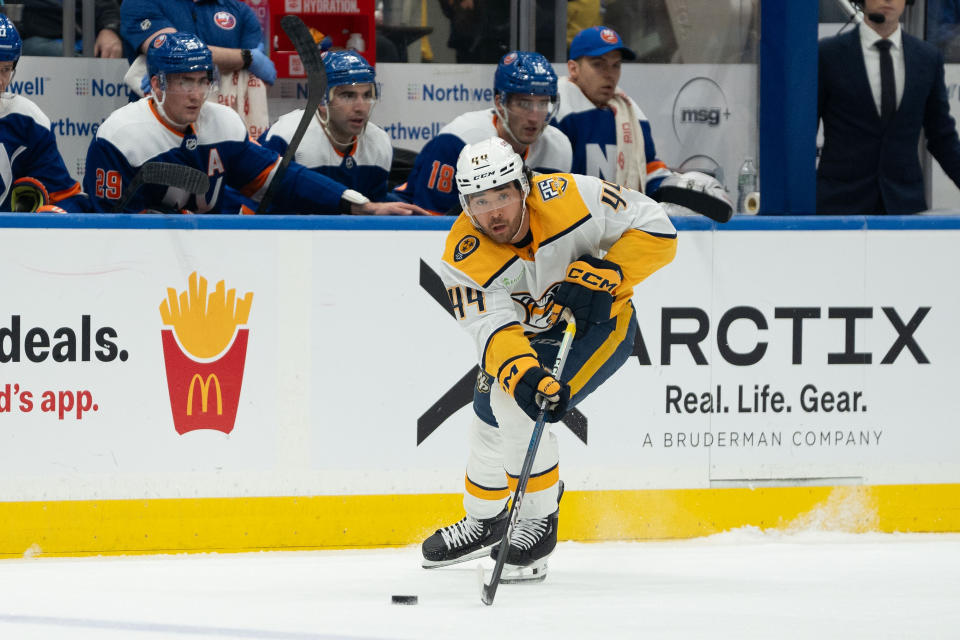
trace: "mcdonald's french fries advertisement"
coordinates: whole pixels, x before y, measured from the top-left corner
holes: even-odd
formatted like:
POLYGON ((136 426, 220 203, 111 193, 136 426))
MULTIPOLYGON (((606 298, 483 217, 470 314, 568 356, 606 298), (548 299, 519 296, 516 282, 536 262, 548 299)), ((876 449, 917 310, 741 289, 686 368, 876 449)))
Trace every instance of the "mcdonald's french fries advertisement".
POLYGON ((208 293, 206 279, 194 272, 189 277, 189 287, 179 294, 174 288, 168 289, 168 297, 159 307, 165 326, 171 327, 162 331, 163 349, 173 420, 178 434, 205 428, 218 430, 228 434, 234 429, 239 404, 249 331, 246 326, 253 297, 252 291, 238 299, 235 289, 226 290, 222 280, 208 293), (198 404, 195 411, 194 399, 196 395, 198 404))
MULTIPOLYGON (((277 229, 5 229, 0 301, 0 501, 457 493, 462 490, 474 391, 490 383, 476 379, 477 347, 455 320, 462 307, 488 304, 475 290, 458 297, 441 283, 439 260, 447 232, 392 229, 277 229)), ((952 401, 960 367, 960 296, 932 274, 960 273, 959 230, 724 231, 681 230, 677 259, 636 287, 637 332, 610 334, 634 342, 628 361, 552 429, 560 441, 562 474, 570 490, 679 489, 794 482, 889 484, 960 482, 960 437, 952 401)))

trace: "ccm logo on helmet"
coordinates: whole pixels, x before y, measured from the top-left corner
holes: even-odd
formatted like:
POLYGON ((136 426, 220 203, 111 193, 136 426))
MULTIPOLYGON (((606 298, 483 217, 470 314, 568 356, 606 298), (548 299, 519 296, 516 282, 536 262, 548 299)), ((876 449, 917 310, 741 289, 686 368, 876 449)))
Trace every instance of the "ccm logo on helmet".
POLYGON ((586 271, 577 267, 572 267, 567 274, 567 279, 571 281, 576 280, 580 280, 594 289, 612 292, 618 284, 609 281, 592 272, 586 271))

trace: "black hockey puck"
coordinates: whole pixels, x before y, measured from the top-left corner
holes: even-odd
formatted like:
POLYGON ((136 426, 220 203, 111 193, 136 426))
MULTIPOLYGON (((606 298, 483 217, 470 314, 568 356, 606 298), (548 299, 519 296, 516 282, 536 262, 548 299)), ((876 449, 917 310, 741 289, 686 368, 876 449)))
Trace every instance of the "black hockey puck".
POLYGON ((392 595, 391 600, 393 604, 412 605, 418 604, 418 596, 414 595, 392 595))

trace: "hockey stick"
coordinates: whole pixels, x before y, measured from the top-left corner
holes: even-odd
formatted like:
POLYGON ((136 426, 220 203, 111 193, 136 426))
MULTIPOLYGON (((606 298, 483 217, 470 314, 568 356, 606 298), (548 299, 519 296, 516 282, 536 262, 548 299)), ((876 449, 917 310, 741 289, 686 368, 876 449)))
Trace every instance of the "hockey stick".
POLYGON ((209 188, 209 177, 200 170, 185 165, 163 162, 146 162, 139 170, 129 184, 113 208, 115 213, 122 212, 137 192, 143 185, 152 184, 179 188, 190 193, 197 195, 206 193, 209 188))
MULTIPOLYGON (((483 584, 481 597, 484 605, 492 605, 502 574, 509 547, 509 541, 519 516, 519 512, 545 425, 546 417, 546 400, 544 400, 539 411, 521 470, 510 511, 506 530, 500 542, 496 563, 489 584, 483 584)), ((576 330, 576 323, 573 315, 568 309, 564 309, 560 318, 567 322, 551 375, 559 381, 576 330)))
POLYGON ((319 106, 327 88, 327 79, 321 53, 308 28, 298 16, 285 14, 281 20, 281 26, 292 42, 300 58, 306 72, 308 88, 306 107, 296 130, 288 146, 256 211, 258 215, 268 212, 288 167, 293 158, 306 131, 319 106))

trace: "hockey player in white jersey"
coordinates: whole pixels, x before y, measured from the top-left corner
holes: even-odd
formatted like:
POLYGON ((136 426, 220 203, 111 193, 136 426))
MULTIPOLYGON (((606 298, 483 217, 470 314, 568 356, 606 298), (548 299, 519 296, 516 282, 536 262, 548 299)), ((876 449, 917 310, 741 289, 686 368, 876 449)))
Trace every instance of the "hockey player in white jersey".
MULTIPOLYGON (((680 205, 717 220, 726 222, 732 214, 732 203, 724 187, 713 177, 700 172, 674 173, 658 158, 649 122, 637 103, 619 88, 622 61, 636 59, 635 53, 625 45, 617 32, 603 25, 581 30, 572 40, 567 64, 569 76, 558 79, 560 106, 553 123, 570 139, 573 155, 572 171, 602 178, 646 194, 655 199, 680 205)), ((675 207, 668 207, 669 213, 690 213, 675 207)))
MULTIPOLYGON (((206 100, 216 80, 216 71, 209 48, 192 33, 162 33, 154 39, 147 51, 147 63, 153 89, 149 96, 118 109, 101 125, 89 148, 84 183, 91 194, 96 211, 110 211, 140 167, 152 160, 186 165, 204 171, 210 178, 209 192, 196 196, 166 185, 144 185, 129 202, 129 211, 178 211, 200 213, 223 213, 223 187, 230 186, 258 203, 277 171, 280 159, 277 153, 252 141, 240 116, 230 108, 206 100)), ((291 161, 273 204, 273 211, 280 213, 313 213, 398 214, 421 213, 417 207, 404 203, 374 203, 360 193, 291 161)))
MULTIPOLYGON (((547 422, 555 423, 605 381, 626 361, 632 351, 637 322, 631 299, 634 286, 674 259, 677 233, 661 205, 640 193, 594 177, 565 173, 532 176, 513 149, 498 137, 465 147, 458 160, 456 176, 462 210, 447 237, 440 271, 458 321, 475 342, 479 364, 487 383, 476 388, 474 409, 485 420, 472 422, 464 495, 465 518, 441 529, 423 543, 424 567, 442 566, 481 556, 501 539, 506 528, 507 500, 516 486, 542 397, 548 401, 547 422), (546 367, 555 360, 562 330, 559 313, 564 306, 574 313, 578 330, 560 380, 554 379, 546 367)), ((546 560, 556 545, 559 497, 562 493, 556 435, 546 431, 536 456, 505 564, 520 578, 545 578, 546 560)))
POLYGON ((0 112, 0 211, 82 212, 90 209, 89 201, 76 180, 71 177, 59 152, 49 118, 28 98, 6 92, 16 73, 16 68, 22 53, 22 40, 15 27, 6 15, 0 13, 0 112))
POLYGON ((504 55, 497 67, 494 78, 494 108, 461 114, 440 130, 439 134, 425 145, 417 157, 407 183, 396 188, 393 193, 406 202, 412 202, 437 215, 459 213, 458 193, 454 177, 457 159, 464 146, 495 136, 502 138, 522 157, 527 166, 535 171, 547 173, 570 170, 572 159, 570 143, 561 132, 547 125, 558 108, 557 77, 548 60, 539 53, 516 51, 504 55))
MULTIPOLYGON (((380 97, 380 90, 373 67, 356 50, 327 51, 323 57, 328 89, 296 152, 295 161, 361 193, 373 201, 384 200, 387 190, 387 182, 393 155, 390 137, 382 128, 369 121, 372 109, 380 97)), ((260 143, 282 155, 294 134, 303 114, 302 108, 284 115, 259 138, 260 143)))

